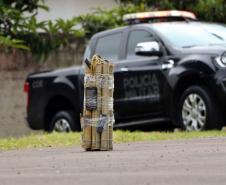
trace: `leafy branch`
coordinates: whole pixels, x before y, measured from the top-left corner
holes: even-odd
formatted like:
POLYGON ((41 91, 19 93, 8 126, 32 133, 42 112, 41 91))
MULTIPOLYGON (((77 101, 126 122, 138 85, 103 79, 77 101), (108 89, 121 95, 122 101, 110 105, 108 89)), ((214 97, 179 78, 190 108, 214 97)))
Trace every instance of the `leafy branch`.
POLYGON ((29 48, 23 45, 24 41, 22 40, 11 39, 11 36, 9 35, 6 37, 2 36, 2 34, 0 31, 0 52, 2 52, 7 53, 9 49, 9 48, 14 47, 12 48, 17 48, 25 50, 29 50, 29 48))
POLYGON ((148 11, 146 8, 132 5, 128 5, 126 6, 121 6, 108 10, 104 8, 96 7, 98 8, 93 8, 94 12, 83 15, 82 15, 75 17, 82 26, 84 30, 86 33, 86 38, 88 38, 88 39, 94 34, 101 31, 125 25, 125 24, 122 19, 123 19, 123 15, 128 14, 126 13, 131 13, 143 11, 148 11))
POLYGON ((61 46, 69 43, 69 40, 75 37, 80 37, 84 36, 85 31, 79 30, 74 28, 77 23, 77 19, 68 20, 58 19, 55 24, 51 21, 46 21, 38 22, 35 16, 37 15, 38 9, 42 9, 46 11, 50 11, 48 7, 44 6, 44 0, 0 0, 0 31, 2 32, 1 37, 1 50, 8 51, 8 49, 12 47, 16 47, 21 49, 28 50, 32 53, 33 56, 36 56, 36 61, 38 62, 42 60, 46 61, 49 56, 51 55, 52 51, 61 46), (25 17, 23 12, 28 12, 30 16, 25 17))

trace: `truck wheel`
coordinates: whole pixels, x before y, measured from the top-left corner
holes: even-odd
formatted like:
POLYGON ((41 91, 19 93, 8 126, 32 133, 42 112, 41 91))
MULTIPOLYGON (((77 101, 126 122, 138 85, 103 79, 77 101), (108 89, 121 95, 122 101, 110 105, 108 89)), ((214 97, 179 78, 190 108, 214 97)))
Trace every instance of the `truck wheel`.
POLYGON ((217 108, 216 103, 212 97, 211 93, 209 92, 207 88, 201 85, 195 85, 187 88, 182 94, 179 101, 178 120, 180 125, 183 130, 192 131, 200 131, 208 129, 219 128, 220 128, 222 120, 218 119, 221 117, 220 112, 217 108))
POLYGON ((56 113, 52 119, 50 126, 50 131, 63 132, 79 131, 78 125, 75 114, 73 111, 60 111, 56 113))

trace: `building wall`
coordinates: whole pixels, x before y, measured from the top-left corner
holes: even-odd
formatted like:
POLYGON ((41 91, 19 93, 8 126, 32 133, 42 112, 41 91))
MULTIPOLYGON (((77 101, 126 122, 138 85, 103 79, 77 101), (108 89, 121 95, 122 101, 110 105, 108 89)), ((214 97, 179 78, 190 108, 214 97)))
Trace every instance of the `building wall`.
MULTIPOLYGON (((46 70, 51 70, 71 66, 75 66, 81 64, 85 47, 86 46, 84 38, 76 38, 74 42, 70 44, 65 47, 62 47, 56 50, 53 55, 53 58, 44 63, 42 61, 38 64, 35 63, 35 59, 30 55, 25 55, 20 51, 16 49, 10 51, 7 57, 3 54, 0 54, 0 84, 1 88, 0 93, 0 100, 1 104, 0 115, 0 138, 5 137, 13 136, 14 137, 21 137, 24 135, 28 135, 31 133, 42 133, 42 131, 35 131, 28 128, 25 123, 24 118, 26 115, 26 97, 23 91, 23 86, 26 78, 29 73, 41 71, 46 70)), ((50 20, 54 20, 58 18, 66 19, 70 19, 74 16, 91 12, 91 7, 103 7, 112 8, 118 5, 113 0, 46 0, 46 6, 51 8, 50 12, 40 11, 37 17, 38 21, 50 20)))
POLYGON ((90 12, 93 12, 92 8, 95 7, 100 7, 110 9, 119 5, 119 4, 116 3, 115 0, 46 0, 45 3, 46 6, 50 8, 50 12, 47 12, 42 10, 39 12, 37 17, 38 21, 49 20, 54 20, 58 18, 61 18, 65 20, 67 19, 71 19, 73 16, 77 16, 82 14, 86 14, 90 12))
POLYGON ((44 131, 38 131, 32 130, 25 124, 26 110, 25 111, 26 103, 26 97, 23 91, 23 86, 28 74, 47 70, 52 70, 72 66, 76 66, 81 65, 83 54, 85 47, 85 40, 82 38, 77 38, 71 43, 54 51, 53 57, 44 63, 42 62, 36 63, 34 58, 30 55, 24 55, 23 52, 17 49, 10 50, 7 56, 4 54, 0 54, 0 97, 1 106, 0 113, 0 138, 9 137, 11 136, 16 137, 21 137, 25 135, 30 135, 31 133, 38 134, 44 131))

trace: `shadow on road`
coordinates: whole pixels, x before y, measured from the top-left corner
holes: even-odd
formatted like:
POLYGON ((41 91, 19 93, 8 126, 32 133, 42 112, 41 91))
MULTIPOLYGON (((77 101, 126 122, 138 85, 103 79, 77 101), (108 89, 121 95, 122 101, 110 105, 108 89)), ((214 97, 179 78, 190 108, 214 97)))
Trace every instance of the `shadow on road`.
POLYGON ((166 131, 171 132, 173 132, 175 127, 171 122, 166 122, 162 123, 150 124, 143 125, 126 127, 122 128, 118 128, 118 129, 123 130, 128 130, 132 132, 133 131, 141 131, 148 132, 153 131, 168 132, 166 131))

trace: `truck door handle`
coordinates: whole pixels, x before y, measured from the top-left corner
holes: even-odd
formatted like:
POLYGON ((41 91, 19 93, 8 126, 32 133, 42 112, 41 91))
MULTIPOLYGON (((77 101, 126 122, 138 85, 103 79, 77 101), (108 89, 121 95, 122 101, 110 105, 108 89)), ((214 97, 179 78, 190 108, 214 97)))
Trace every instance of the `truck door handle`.
POLYGON ((128 72, 130 70, 126 67, 123 67, 119 69, 121 70, 119 71, 124 72, 128 72))
POLYGON ((174 61, 172 60, 167 60, 169 61, 165 61, 162 65, 162 69, 165 70, 172 68, 174 65, 174 61))

